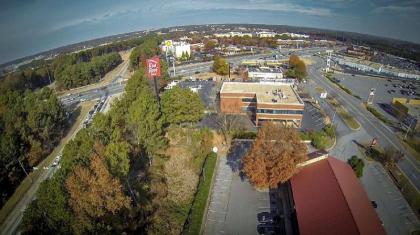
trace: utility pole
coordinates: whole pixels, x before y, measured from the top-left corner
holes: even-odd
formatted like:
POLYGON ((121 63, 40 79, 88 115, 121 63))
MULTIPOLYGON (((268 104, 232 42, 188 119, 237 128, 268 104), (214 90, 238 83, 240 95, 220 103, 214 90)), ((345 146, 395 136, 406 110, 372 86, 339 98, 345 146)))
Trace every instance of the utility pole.
POLYGON ((411 128, 411 126, 413 123, 414 119, 411 119, 410 123, 405 134, 404 139, 405 140, 406 139, 409 132, 411 128))
POLYGON ((23 170, 26 175, 30 180, 32 183, 32 179, 28 174, 26 170, 23 165, 19 159, 18 157, 17 160, 23 170))
POLYGON ((175 78, 176 74, 176 71, 175 66, 176 60, 174 56, 170 57, 172 58, 173 66, 173 75, 175 78))
POLYGON ((51 81, 49 70, 47 66, 45 64, 45 67, 47 71, 48 76, 50 85, 51 85, 52 82, 51 81))

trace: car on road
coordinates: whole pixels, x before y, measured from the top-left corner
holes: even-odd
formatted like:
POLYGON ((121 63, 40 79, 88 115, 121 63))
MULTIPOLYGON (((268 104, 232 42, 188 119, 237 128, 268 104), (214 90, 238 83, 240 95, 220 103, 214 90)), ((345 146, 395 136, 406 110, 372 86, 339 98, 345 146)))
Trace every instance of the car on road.
POLYGON ((276 217, 276 216, 269 212, 262 212, 257 215, 258 221, 260 223, 270 223, 274 222, 278 220, 276 217))
POLYGON ((52 166, 57 166, 59 164, 61 157, 61 155, 58 156, 57 155, 52 164, 52 166))

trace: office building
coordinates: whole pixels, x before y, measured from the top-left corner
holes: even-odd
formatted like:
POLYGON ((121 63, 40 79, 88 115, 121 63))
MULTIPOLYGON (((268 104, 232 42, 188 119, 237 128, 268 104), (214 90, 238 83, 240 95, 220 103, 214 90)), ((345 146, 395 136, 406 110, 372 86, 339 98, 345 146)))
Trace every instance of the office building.
POLYGON ((293 127, 300 128, 302 124, 304 104, 297 93, 290 84, 269 82, 265 83, 228 82, 223 82, 220 93, 220 109, 222 113, 239 114, 250 114, 251 117, 256 126, 260 126, 267 121, 271 121, 293 127))

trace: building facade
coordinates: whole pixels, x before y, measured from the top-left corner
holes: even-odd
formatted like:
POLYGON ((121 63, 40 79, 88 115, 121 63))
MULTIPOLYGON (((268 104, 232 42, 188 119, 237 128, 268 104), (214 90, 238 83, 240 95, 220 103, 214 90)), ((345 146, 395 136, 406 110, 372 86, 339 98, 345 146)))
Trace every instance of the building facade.
POLYGON ((187 54, 189 57, 191 54, 191 45, 188 43, 182 41, 180 42, 173 42, 172 40, 168 40, 163 43, 162 42, 161 48, 162 52, 167 53, 165 52, 170 53, 176 57, 177 58, 181 58, 182 56, 187 54))
POLYGON ((249 67, 248 72, 248 77, 252 79, 258 79, 256 80, 263 79, 282 79, 283 77, 283 70, 280 68, 260 67, 249 67))
POLYGON ((267 121, 271 121, 293 127, 300 128, 302 124, 304 104, 294 89, 289 84, 267 83, 224 82, 220 92, 220 109, 222 113, 237 114, 249 114, 256 126, 260 126, 267 121))

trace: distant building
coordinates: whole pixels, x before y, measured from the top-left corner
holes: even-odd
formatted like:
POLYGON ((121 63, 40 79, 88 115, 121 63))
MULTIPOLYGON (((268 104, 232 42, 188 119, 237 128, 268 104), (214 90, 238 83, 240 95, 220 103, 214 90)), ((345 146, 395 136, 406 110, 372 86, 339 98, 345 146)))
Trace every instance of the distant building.
POLYGON ((263 38, 270 37, 274 37, 278 34, 274 32, 262 31, 263 32, 259 32, 255 33, 257 34, 257 37, 263 38))
POLYGON ((214 36, 218 38, 230 37, 234 37, 236 36, 238 37, 242 37, 246 36, 251 37, 253 36, 252 33, 233 32, 229 32, 225 33, 215 33, 214 36))
POLYGON ((267 121, 272 121, 293 127, 300 128, 302 124, 304 104, 297 93, 290 84, 276 83, 254 83, 232 82, 223 82, 220 93, 220 110, 224 113, 250 113, 256 126, 260 126, 267 121))
POLYGON ((348 164, 335 158, 324 155, 311 159, 301 165, 297 174, 291 178, 290 182, 293 200, 295 211, 291 214, 295 215, 297 221, 299 234, 304 235, 320 234, 325 235, 360 235, 385 235, 384 229, 367 195, 352 169, 348 164))
POLYGON ((248 70, 248 77, 255 80, 266 79, 266 80, 277 79, 282 79, 283 77, 283 71, 281 68, 265 67, 249 67, 248 70))
POLYGON ((189 57, 191 54, 191 45, 188 43, 182 41, 180 42, 175 42, 171 40, 167 40, 162 43, 161 48, 162 52, 167 52, 173 55, 177 58, 181 58, 183 54, 188 54, 189 57))
POLYGON ((286 35, 286 36, 294 38, 308 38, 311 36, 303 34, 289 33, 281 33, 280 36, 282 35, 286 35))

